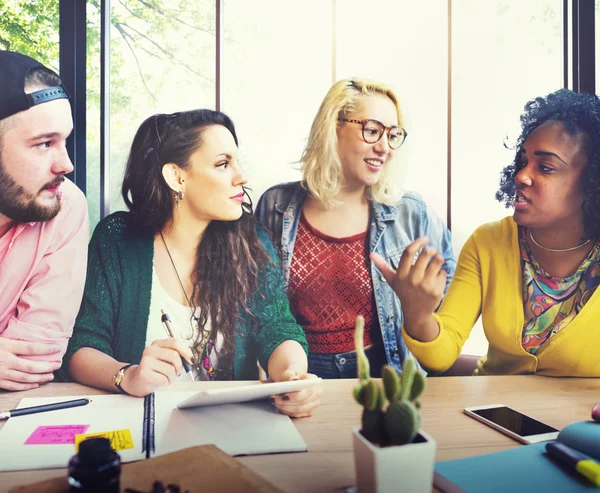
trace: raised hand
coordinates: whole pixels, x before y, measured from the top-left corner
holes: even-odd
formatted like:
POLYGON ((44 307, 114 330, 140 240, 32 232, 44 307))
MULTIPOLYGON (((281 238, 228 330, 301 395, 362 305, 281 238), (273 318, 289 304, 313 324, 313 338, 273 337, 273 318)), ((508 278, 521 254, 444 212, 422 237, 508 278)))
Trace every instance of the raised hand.
POLYGON ((411 243, 403 252, 397 270, 393 269, 382 256, 375 253, 371 253, 372 260, 401 301, 405 328, 411 336, 421 340, 431 340, 431 334, 428 329, 432 329, 432 315, 440 303, 445 289, 447 274, 442 268, 445 260, 434 247, 427 247, 428 237, 421 237, 411 243), (413 260, 419 249, 423 249, 414 264, 413 260))

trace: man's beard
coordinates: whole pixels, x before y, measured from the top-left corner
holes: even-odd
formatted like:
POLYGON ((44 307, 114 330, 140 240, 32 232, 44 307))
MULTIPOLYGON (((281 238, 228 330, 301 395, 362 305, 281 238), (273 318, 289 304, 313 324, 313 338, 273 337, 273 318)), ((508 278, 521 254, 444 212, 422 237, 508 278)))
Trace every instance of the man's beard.
MULTIPOLYGON (((50 206, 43 206, 37 203, 36 199, 37 197, 26 191, 11 178, 5 170, 0 159, 0 213, 16 222, 23 223, 43 221, 48 221, 54 218, 59 212, 61 208, 60 194, 57 194, 55 204, 50 206)), ((65 180, 62 176, 55 181, 44 186, 43 188, 51 188, 65 180)))

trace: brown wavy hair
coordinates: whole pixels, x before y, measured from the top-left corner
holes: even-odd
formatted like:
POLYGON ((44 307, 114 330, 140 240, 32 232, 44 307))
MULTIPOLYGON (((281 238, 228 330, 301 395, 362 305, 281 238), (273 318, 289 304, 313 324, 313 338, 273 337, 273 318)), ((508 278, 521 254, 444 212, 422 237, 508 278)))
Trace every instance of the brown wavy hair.
MULTIPOLYGON (((206 229, 196 249, 196 261, 192 276, 193 290, 190 299, 194 314, 199 309, 199 329, 203 330, 209 319, 211 323, 210 338, 215 341, 218 333, 222 333, 223 345, 219 355, 218 379, 231 379, 236 334, 241 318, 241 310, 246 313, 254 325, 255 319, 248 306, 248 300, 252 293, 258 290, 258 276, 260 268, 270 261, 256 233, 256 222, 252 213, 252 205, 248 192, 244 190, 246 197, 241 218, 233 221, 223 221, 213 220, 206 229)), ((154 115, 143 122, 135 135, 126 167, 122 188, 122 196, 131 213, 133 226, 157 235, 172 219, 175 205, 174 193, 163 178, 162 167, 167 163, 174 163, 182 169, 188 169, 191 155, 203 145, 204 130, 210 125, 222 125, 230 131, 237 146, 238 140, 232 120, 223 113, 206 109, 201 109, 178 113, 154 115)), ((193 342, 194 358, 200 357, 200 331, 193 342)))

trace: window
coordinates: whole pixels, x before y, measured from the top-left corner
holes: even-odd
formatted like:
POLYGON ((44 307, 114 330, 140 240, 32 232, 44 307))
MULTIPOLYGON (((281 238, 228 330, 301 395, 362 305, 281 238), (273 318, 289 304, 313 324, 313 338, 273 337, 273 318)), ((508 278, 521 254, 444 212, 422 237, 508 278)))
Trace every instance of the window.
MULTIPOLYGON (((562 0, 538 0, 526 2, 499 0, 484 2, 473 0, 453 1, 452 92, 452 175, 451 206, 453 242, 456 256, 472 232, 480 225, 512 214, 512 210, 505 207, 494 199, 502 169, 514 160, 515 150, 504 147, 513 145, 520 132, 520 114, 527 101, 563 87, 562 0)), ((479 324, 465 345, 464 352, 478 354, 486 353, 487 342, 479 324)))
POLYGON ((214 1, 210 0, 164 0, 160 2, 142 2, 130 0, 112 2, 111 22, 110 85, 111 108, 110 113, 110 179, 111 183, 110 196, 111 211, 124 209, 120 191, 127 156, 136 130, 147 117, 157 113, 167 113, 198 108, 214 108, 215 95, 215 16, 214 1))
POLYGON ((399 164, 404 167, 406 176, 404 188, 418 191, 444 221, 446 221, 447 131, 447 2, 439 0, 432 2, 387 1, 379 4, 379 8, 372 8, 360 0, 337 0, 337 67, 336 74, 338 79, 356 76, 379 80, 391 85, 397 92, 406 122, 408 138, 399 151, 399 164))
POLYGON ((265 189, 280 182, 297 180, 301 177, 296 163, 300 158, 315 114, 321 101, 331 84, 332 33, 331 4, 320 0, 287 1, 269 0, 250 2, 243 0, 225 0, 224 5, 224 41, 222 65, 222 109, 234 120, 240 143, 240 161, 246 173, 255 203, 265 189))
POLYGON ((100 204, 100 137, 101 133, 100 126, 100 13, 94 2, 89 1, 86 6, 87 25, 86 29, 87 49, 86 70, 86 184, 86 195, 91 226, 90 235, 101 217, 100 204))
POLYGON ((0 49, 5 50, 16 51, 32 57, 59 73, 59 2, 49 0, 34 2, 27 2, 16 0, 3 0, 0 12, 0 49))

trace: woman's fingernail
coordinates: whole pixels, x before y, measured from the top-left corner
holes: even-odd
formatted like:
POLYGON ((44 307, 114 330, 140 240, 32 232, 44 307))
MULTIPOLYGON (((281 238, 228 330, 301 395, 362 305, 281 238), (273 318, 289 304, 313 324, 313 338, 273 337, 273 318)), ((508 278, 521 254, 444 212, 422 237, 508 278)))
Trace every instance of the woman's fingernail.
POLYGON ((287 401, 290 399, 288 395, 284 394, 282 397, 282 400, 287 401))

